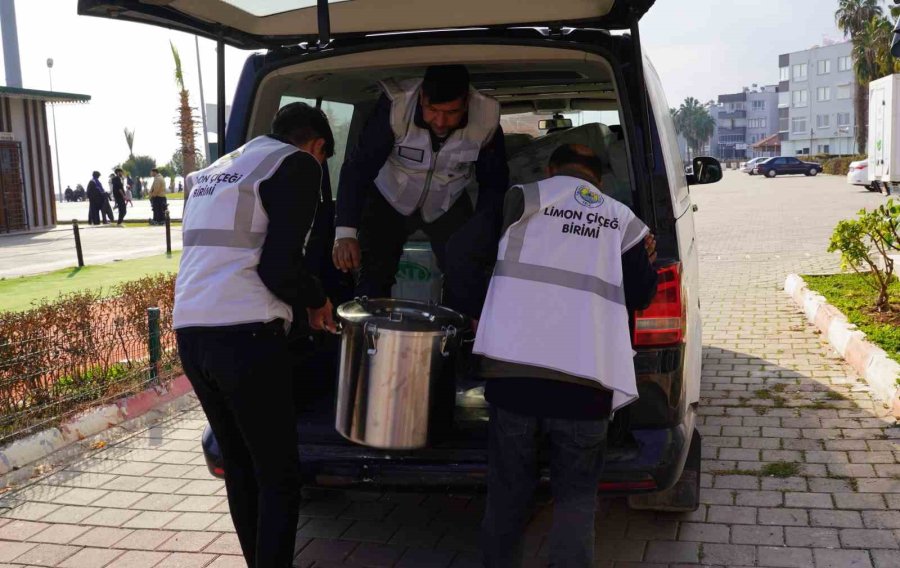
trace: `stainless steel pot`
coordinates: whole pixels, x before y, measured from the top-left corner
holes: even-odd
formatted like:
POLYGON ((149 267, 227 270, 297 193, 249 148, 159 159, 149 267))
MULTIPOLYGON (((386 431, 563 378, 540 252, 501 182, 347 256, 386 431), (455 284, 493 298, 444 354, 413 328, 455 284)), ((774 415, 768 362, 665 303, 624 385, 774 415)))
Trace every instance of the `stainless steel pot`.
POLYGON ((415 449, 425 447, 439 431, 450 427, 455 400, 454 365, 460 341, 458 333, 466 323, 466 318, 453 310, 436 305, 406 300, 361 298, 341 305, 336 312, 343 328, 338 385, 336 428, 339 433, 353 442, 381 449, 415 449))

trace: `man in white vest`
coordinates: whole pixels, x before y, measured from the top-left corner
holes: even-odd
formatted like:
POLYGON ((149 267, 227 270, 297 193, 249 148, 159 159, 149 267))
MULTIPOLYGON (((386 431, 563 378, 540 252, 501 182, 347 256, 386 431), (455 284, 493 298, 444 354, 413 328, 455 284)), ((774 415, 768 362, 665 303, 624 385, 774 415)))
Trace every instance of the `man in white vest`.
MULTIPOLYGON (((470 85, 468 71, 463 65, 430 66, 422 79, 382 81, 383 94, 360 136, 358 145, 342 168, 336 206, 336 238, 333 250, 334 265, 345 272, 360 268, 357 294, 375 297, 389 297, 405 241, 414 231, 421 230, 428 236, 440 268, 444 271, 447 243, 466 223, 499 224, 499 212, 509 179, 498 102, 480 93, 470 85), (472 203, 465 190, 474 181, 478 184, 478 196, 474 218, 472 203)), ((458 286, 445 286, 443 303, 466 312, 470 301, 458 286)), ((458 239, 459 246, 466 247, 480 234, 491 233, 480 226, 469 225, 471 237, 458 239)))
POLYGON ((551 177, 540 182, 514 187, 506 195, 503 211, 503 232, 496 264, 477 332, 474 352, 483 356, 481 375, 486 378, 485 397, 491 403, 487 508, 482 526, 486 567, 520 567, 522 560, 522 537, 533 492, 537 484, 539 437, 549 437, 554 508, 549 551, 553 566, 593 568, 596 497, 604 456, 609 414, 638 398, 629 329, 629 310, 646 308, 656 291, 656 276, 647 250, 655 250, 646 226, 623 204, 601 193, 602 164, 587 146, 563 145, 552 154, 547 171, 551 177))
POLYGON ((334 329, 331 304, 315 275, 303 268, 303 248, 319 202, 323 162, 334 153, 334 139, 324 112, 303 103, 292 103, 279 110, 272 123, 272 134, 257 137, 202 170, 187 175, 185 186, 188 196, 183 213, 183 251, 176 283, 173 321, 183 368, 203 407, 221 450, 230 512, 246 563, 251 567, 290 567, 292 562, 300 499, 300 478, 290 356, 284 333, 296 317, 307 317, 311 329, 334 329))

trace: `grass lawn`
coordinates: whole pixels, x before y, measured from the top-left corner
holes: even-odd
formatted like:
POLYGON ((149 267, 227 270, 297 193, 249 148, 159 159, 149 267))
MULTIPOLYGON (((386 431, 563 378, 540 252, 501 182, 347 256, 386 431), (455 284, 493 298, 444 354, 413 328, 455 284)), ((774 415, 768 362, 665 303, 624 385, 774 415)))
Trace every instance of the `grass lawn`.
POLYGON ((184 191, 180 192, 167 193, 166 196, 168 199, 179 200, 183 200, 184 198, 184 191))
POLYGON ((152 274, 164 272, 177 272, 181 251, 174 251, 171 256, 162 255, 130 260, 126 260, 107 264, 65 269, 45 274, 15 278, 0 279, 0 311, 15 311, 29 308, 33 302, 46 298, 53 299, 60 294, 89 289, 104 289, 108 291, 113 285, 152 274))
MULTIPOLYGON (((854 273, 822 276, 803 276, 809 288, 823 295, 827 301, 838 309, 867 336, 869 340, 884 349, 887 355, 894 360, 900 362, 900 304, 891 304, 893 311, 881 313, 875 312, 872 308, 878 293, 866 284, 862 276, 854 273)), ((894 300, 900 300, 900 281, 895 279, 889 289, 889 297, 894 300)))

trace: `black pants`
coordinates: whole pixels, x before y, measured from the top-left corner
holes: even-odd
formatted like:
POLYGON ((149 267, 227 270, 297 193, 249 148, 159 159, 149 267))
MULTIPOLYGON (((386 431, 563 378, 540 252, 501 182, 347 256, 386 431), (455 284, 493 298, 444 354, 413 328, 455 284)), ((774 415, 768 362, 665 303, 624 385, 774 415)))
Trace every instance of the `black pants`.
POLYGON ((126 202, 117 200, 116 203, 118 214, 117 224, 121 224, 125 218, 127 207, 126 202))
POLYGON ((102 220, 103 224, 111 222, 114 218, 112 210, 109 199, 105 195, 101 198, 100 203, 102 216, 102 220))
POLYGON ((519 568, 523 561, 523 535, 533 494, 538 484, 538 448, 541 437, 548 436, 550 448, 550 478, 554 500, 552 524, 548 542, 551 566, 562 568, 594 568, 594 526, 598 487, 605 457, 608 420, 576 420, 545 418, 522 415, 493 406, 490 410, 488 490, 482 529, 484 565, 489 568, 519 568))
POLYGON ((231 515, 246 562, 250 568, 288 568, 292 564, 300 499, 300 485, 296 412, 292 396, 290 359, 284 330, 260 324, 257 331, 194 330, 177 332, 178 347, 184 370, 199 399, 220 447, 224 461, 225 481, 231 515))
POLYGON ((99 200, 95 198, 89 200, 89 209, 88 220, 89 224, 94 225, 100 224, 100 213, 102 206, 99 200))
MULTIPOLYGON (((362 220, 359 234, 362 257, 360 276, 356 291, 357 295, 372 297, 390 297, 404 244, 410 235, 420 229, 427 234, 441 272, 445 271, 446 244, 451 237, 472 215, 472 205, 467 195, 462 195, 447 212, 431 223, 425 223, 418 211, 407 217, 395 210, 376 188, 372 187, 362 220)), ((455 291, 448 290, 445 279, 443 303, 453 308, 455 303, 450 297, 455 291)))
POLYGON ((152 197, 150 198, 153 215, 153 221, 156 223, 165 223, 165 212, 167 205, 167 201, 166 197, 162 196, 160 197, 152 197))

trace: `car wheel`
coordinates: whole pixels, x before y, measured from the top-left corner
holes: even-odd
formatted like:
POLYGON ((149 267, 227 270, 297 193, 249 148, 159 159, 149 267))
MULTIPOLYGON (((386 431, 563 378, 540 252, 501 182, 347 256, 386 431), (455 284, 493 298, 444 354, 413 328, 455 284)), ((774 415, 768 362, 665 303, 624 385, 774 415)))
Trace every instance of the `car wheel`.
POLYGON ((809 169, 808 174, 810 176, 815 176, 817 175, 819 170, 818 169, 813 167, 809 169))
POLYGON ((770 178, 774 178, 777 174, 777 172, 773 169, 766 171, 765 175, 770 178))

